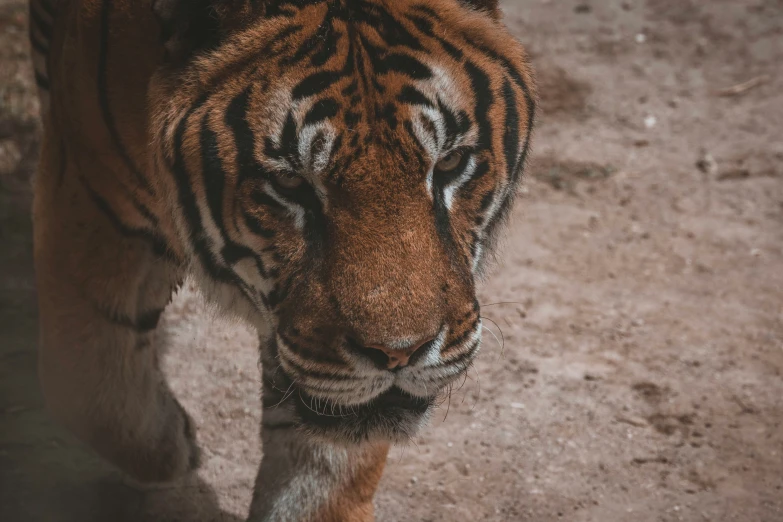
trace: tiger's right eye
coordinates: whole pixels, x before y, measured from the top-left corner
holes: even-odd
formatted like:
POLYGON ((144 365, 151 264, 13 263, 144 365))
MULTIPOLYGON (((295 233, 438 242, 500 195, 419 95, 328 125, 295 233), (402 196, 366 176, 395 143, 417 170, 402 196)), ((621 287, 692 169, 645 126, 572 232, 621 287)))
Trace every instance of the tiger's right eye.
POLYGON ((288 190, 293 190, 298 188, 304 183, 304 179, 299 176, 284 172, 276 173, 275 172, 274 176, 276 184, 282 188, 288 190))
POLYGON ((463 151, 458 150, 452 152, 448 155, 440 160, 436 165, 436 170, 444 172, 450 172, 456 169, 460 164, 462 160, 464 153, 463 151))
POLYGON ((458 149, 451 152, 436 163, 435 167, 435 171, 444 174, 454 174, 464 169, 471 156, 471 150, 462 149, 458 149))

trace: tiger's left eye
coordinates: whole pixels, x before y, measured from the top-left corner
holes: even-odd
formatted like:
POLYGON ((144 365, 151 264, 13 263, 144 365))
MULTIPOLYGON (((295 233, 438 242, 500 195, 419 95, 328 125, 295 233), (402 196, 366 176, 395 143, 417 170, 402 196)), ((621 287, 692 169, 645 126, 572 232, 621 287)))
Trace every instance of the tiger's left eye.
POLYGON ((448 173, 457 170, 463 163, 467 156, 467 152, 463 150, 455 150, 443 158, 436 164, 435 169, 440 172, 448 173))
POLYGON ((304 179, 300 176, 294 175, 287 173, 276 173, 275 176, 275 180, 278 185, 283 189, 292 190, 300 187, 304 183, 304 179))

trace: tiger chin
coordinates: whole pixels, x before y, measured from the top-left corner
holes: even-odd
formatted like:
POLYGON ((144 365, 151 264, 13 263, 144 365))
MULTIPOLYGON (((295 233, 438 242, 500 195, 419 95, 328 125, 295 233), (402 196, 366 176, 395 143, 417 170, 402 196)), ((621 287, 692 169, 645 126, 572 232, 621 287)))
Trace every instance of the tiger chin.
POLYGON ((525 52, 504 27, 497 0, 31 0, 31 46, 44 130, 40 164, 34 180, 34 244, 40 316, 39 375, 49 411, 105 459, 139 481, 172 481, 198 469, 200 457, 194 424, 169 387, 158 363, 167 343, 157 324, 173 293, 188 276, 197 280, 209 301, 230 315, 241 317, 258 329, 263 382, 262 459, 250 510, 250 520, 364 521, 373 519, 372 500, 382 474, 390 444, 406 442, 421 429, 444 391, 464 377, 479 352, 482 323, 476 288, 516 194, 529 149, 537 95, 525 52))

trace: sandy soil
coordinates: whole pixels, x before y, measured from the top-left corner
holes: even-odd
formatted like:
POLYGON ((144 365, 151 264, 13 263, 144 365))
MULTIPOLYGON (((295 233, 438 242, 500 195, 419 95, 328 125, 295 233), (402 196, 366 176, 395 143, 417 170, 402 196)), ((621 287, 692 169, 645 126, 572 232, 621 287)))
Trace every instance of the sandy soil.
MULTIPOLYGON (((481 358, 465 383, 438 412, 433 423, 410 447, 393 450, 376 504, 379 521, 467 521, 783 521, 783 187, 783 4, 778 0, 506 0, 506 20, 533 54, 543 100, 533 162, 496 269, 480 292, 488 327, 481 358), (732 96, 720 90, 757 78, 756 86, 732 96)), ((31 276, 27 181, 38 141, 31 75, 26 59, 24 3, 18 0, 1 0, 0 5, 0 423, 0 521, 244 520, 258 460, 259 382, 254 336, 244 327, 212 318, 190 288, 183 289, 165 319, 177 336, 166 362, 174 387, 196 419, 206 464, 196 480, 170 489, 141 492, 131 487, 46 418, 35 379, 35 294, 31 276)))

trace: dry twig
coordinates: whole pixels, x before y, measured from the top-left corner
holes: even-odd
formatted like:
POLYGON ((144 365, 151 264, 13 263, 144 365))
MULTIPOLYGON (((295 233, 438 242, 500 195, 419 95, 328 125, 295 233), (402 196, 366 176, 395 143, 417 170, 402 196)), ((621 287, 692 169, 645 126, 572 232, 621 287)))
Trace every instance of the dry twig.
POLYGON ((760 75, 742 83, 734 85, 730 87, 719 90, 716 94, 723 97, 731 97, 740 95, 767 82, 771 78, 767 75, 760 75))

